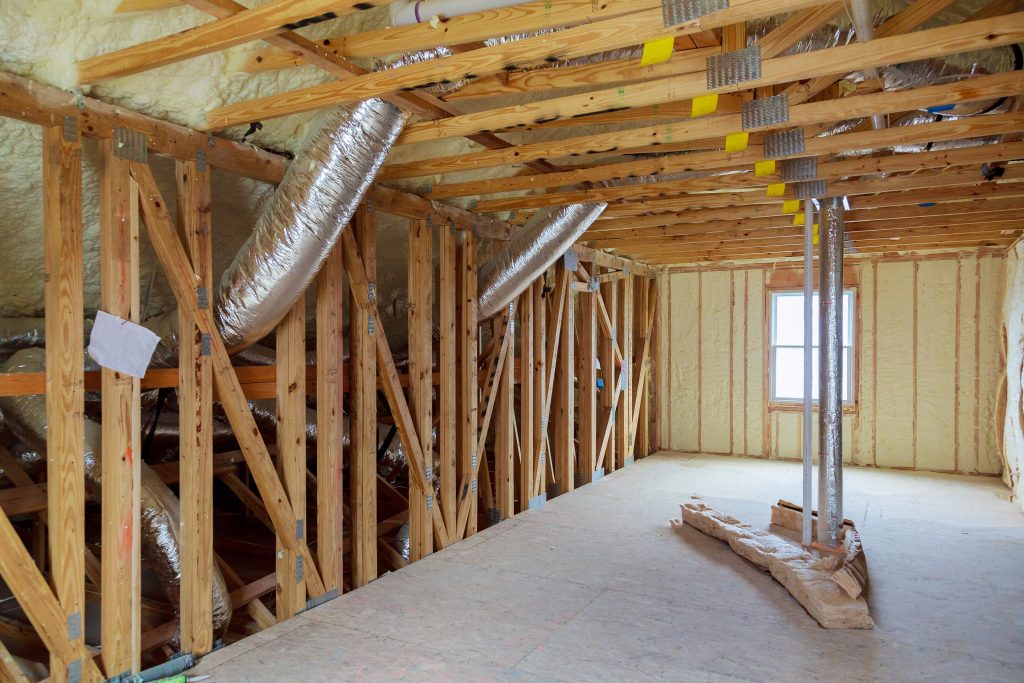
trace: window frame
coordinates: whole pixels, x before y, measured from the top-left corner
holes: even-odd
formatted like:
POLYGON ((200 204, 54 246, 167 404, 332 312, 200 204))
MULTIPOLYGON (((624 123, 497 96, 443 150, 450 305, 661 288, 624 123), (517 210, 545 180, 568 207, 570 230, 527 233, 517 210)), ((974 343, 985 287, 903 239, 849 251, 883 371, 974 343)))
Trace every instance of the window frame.
MULTIPOLYGON (((776 353, 778 348, 793 348, 802 350, 804 345, 776 344, 776 301, 779 296, 803 296, 803 289, 785 288, 772 289, 768 290, 767 323, 768 342, 767 347, 768 364, 767 371, 769 408, 792 409, 803 405, 803 398, 776 397, 776 353)), ((843 290, 844 296, 848 293, 850 297, 849 302, 849 345, 844 344, 843 349, 848 350, 850 371, 849 384, 849 399, 844 398, 842 404, 845 413, 854 411, 857 405, 858 365, 857 346, 859 339, 857 334, 858 320, 858 299, 856 286, 845 286, 843 290)), ((819 399, 812 399, 812 410, 818 411, 819 399)), ((820 350, 820 344, 811 348, 820 350)), ((816 289, 814 294, 820 293, 816 289)))

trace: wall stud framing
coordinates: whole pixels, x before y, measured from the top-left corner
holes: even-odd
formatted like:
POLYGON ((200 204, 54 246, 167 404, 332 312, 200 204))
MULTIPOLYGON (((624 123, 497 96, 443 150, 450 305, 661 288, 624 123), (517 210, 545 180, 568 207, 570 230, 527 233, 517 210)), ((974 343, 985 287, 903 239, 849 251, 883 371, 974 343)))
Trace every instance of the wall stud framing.
POLYGON ((409 482, 410 561, 416 561, 433 552, 431 512, 434 505, 432 479, 432 397, 433 391, 432 372, 433 368, 432 351, 432 229, 426 220, 412 220, 409 225, 408 248, 408 281, 409 303, 408 313, 409 383, 409 402, 422 450, 427 459, 425 477, 429 485, 426 493, 409 482))

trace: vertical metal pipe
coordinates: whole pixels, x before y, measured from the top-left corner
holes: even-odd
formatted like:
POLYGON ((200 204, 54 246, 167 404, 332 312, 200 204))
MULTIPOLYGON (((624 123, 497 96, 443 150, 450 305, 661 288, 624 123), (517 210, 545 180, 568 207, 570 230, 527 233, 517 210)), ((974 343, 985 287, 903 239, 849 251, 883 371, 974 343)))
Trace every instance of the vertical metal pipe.
POLYGON ((843 198, 828 198, 821 201, 819 227, 820 257, 820 304, 819 351, 820 369, 819 392, 819 428, 820 432, 819 473, 819 505, 817 531, 818 543, 830 547, 839 546, 843 514, 842 507, 842 423, 843 333, 842 329, 843 307, 843 198))
POLYGON ((812 454, 812 397, 813 291, 813 221, 814 213, 812 201, 804 201, 804 346, 803 427, 803 500, 802 541, 804 545, 810 545, 812 541, 813 480, 812 454))

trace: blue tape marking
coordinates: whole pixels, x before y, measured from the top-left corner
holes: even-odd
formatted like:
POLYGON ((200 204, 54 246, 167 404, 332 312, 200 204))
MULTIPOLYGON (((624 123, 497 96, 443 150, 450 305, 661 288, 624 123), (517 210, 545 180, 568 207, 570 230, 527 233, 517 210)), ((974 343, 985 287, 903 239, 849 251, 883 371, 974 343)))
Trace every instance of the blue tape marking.
POLYGON ((952 110, 955 108, 956 104, 947 104, 943 105, 938 105, 931 107, 929 107, 925 110, 929 113, 934 114, 952 110))
POLYGON ((929 207, 934 206, 937 204, 934 202, 926 202, 924 203, 919 203, 919 207, 929 207))

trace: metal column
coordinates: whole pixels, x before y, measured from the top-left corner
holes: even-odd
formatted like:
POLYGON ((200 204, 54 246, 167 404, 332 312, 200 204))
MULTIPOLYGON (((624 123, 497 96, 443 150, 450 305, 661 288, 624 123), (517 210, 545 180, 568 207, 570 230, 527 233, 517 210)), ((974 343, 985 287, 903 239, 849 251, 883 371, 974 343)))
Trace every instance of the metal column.
POLYGON ((812 354, 813 336, 812 328, 813 320, 813 226, 814 210, 812 201, 804 201, 804 368, 803 417, 803 500, 802 541, 804 545, 810 545, 812 541, 813 482, 812 449, 812 354))
POLYGON ((820 369, 819 392, 819 506, 817 532, 818 543, 832 548, 839 545, 843 515, 842 502, 842 460, 843 294, 844 211, 842 198, 821 199, 819 227, 820 305, 819 351, 820 369))

